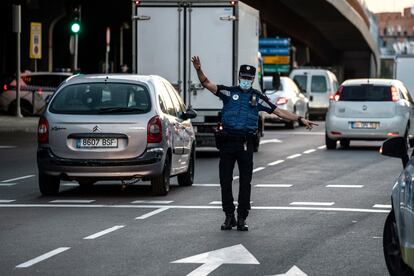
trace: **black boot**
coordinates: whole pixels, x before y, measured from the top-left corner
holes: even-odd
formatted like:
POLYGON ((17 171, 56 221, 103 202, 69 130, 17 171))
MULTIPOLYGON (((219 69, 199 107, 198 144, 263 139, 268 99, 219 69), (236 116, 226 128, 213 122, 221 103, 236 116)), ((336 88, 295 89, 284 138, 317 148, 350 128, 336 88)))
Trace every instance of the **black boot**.
POLYGON ((240 231, 248 231, 248 225, 246 223, 246 219, 241 217, 238 217, 237 224, 237 230, 240 231))
POLYGON ((236 226, 236 220, 234 214, 226 214, 226 217, 224 222, 221 226, 221 230, 230 230, 233 229, 231 228, 236 226))

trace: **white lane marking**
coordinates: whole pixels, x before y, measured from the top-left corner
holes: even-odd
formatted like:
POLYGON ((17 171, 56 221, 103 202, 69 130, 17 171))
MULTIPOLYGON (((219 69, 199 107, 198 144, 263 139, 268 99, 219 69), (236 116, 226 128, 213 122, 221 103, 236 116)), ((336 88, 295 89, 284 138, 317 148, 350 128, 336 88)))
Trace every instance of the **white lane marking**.
POLYGON ((93 239, 95 239, 104 235, 112 232, 122 228, 126 226, 123 225, 119 225, 112 227, 102 231, 96 233, 83 238, 84 239, 88 240, 93 239))
POLYGON ((289 188, 293 186, 292 184, 258 184, 253 187, 264 188, 289 188))
MULTIPOLYGON (((167 207, 160 205, 99 205, 97 204, 93 205, 59 204, 0 204, 0 208, 107 208, 146 209, 156 208, 179 209, 221 209, 221 206, 209 205, 171 205, 167 207)), ((295 206, 297 207, 287 206, 252 206, 252 209, 261 210, 288 210, 311 211, 348 212, 371 213, 389 213, 389 210, 379 209, 350 208, 341 208, 311 207, 295 206)))
MULTIPOLYGON (((213 201, 208 204, 212 205, 221 205, 222 203, 222 201, 213 201)), ((235 201, 232 203, 237 205, 238 203, 239 202, 235 201)), ((250 204, 254 203, 252 202, 254 201, 250 201, 250 204)))
POLYGON ((365 186, 363 185, 335 185, 331 184, 333 185, 326 185, 327 188, 362 188, 365 186))
POLYGON ((335 204, 334 202, 291 202, 290 205, 300 205, 317 206, 331 206, 335 204))
POLYGON ((257 172, 265 169, 265 167, 259 167, 255 169, 252 171, 252 173, 256 173, 257 172))
POLYGON ((239 176, 235 176, 234 175, 233 180, 235 180, 239 179, 239 176))
POLYGON ((311 149, 307 150, 302 153, 307 154, 308 154, 312 153, 316 151, 316 149, 311 149))
POLYGON ((155 201, 147 200, 137 200, 130 203, 133 204, 140 204, 144 203, 151 204, 169 204, 175 202, 173 201, 164 201, 158 200, 160 201, 154 200, 155 201))
POLYGON ((0 183, 0 187, 7 187, 14 186, 17 184, 15 183, 0 183))
POLYGON ((136 220, 141 219, 145 219, 157 214, 158 214, 169 209, 169 207, 162 207, 160 208, 155 210, 148 213, 135 218, 136 220))
POLYGON ((268 166, 272 166, 283 163, 284 162, 286 161, 284 160, 277 160, 272 162, 271 162, 266 165, 268 166))
POLYGON ((275 143, 282 143, 282 141, 278 139, 269 139, 265 140, 261 140, 260 143, 260 144, 275 143))
POLYGON ((94 200, 53 200, 48 203, 79 203, 77 204, 86 203, 91 203, 96 201, 94 200))
POLYGON ((8 149, 15 148, 18 146, 6 146, 0 145, 0 149, 8 149))
POLYGON ((9 203, 17 201, 15 200, 6 200, 2 199, 4 200, 0 199, 0 203, 9 203))
POLYGON ((278 131, 277 130, 277 134, 292 135, 325 135, 325 132, 313 132, 315 131, 309 132, 303 132, 299 131, 295 132, 278 131))
POLYGON ((62 184, 63 186, 76 187, 80 185, 77 183, 64 183, 62 184))
POLYGON ((23 263, 16 266, 16 268, 26 268, 45 260, 63 252, 71 248, 69 247, 60 247, 35 258, 23 263))
POLYGON ((393 207, 390 205, 380 204, 376 204, 372 206, 374 207, 372 208, 383 208, 384 209, 389 208, 389 209, 393 207))
POLYGON ((374 236, 373 239, 383 239, 383 237, 378 236, 374 236))
POLYGON ((324 146, 319 146, 318 149, 325 149, 326 147, 326 145, 322 145, 324 146))
POLYGON ((220 187, 220 184, 194 184, 191 186, 200 187, 220 187))
POLYGON ((36 175, 27 175, 25 176, 19 177, 11 179, 0 181, 3 183, 14 182, 12 181, 20 180, 33 177, 36 175))
POLYGON ((287 159, 293 159, 301 156, 301 154, 293 154, 295 155, 288 156, 287 159))

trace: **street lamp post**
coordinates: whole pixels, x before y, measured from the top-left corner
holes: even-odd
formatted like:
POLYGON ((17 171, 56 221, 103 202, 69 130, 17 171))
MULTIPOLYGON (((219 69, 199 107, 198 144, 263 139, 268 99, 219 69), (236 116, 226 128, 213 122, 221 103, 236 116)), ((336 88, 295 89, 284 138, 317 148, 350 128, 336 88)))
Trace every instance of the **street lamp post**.
POLYGON ((120 55, 119 62, 120 68, 124 65, 123 58, 123 30, 128 29, 130 28, 128 24, 128 23, 125 22, 121 25, 120 30, 120 55))

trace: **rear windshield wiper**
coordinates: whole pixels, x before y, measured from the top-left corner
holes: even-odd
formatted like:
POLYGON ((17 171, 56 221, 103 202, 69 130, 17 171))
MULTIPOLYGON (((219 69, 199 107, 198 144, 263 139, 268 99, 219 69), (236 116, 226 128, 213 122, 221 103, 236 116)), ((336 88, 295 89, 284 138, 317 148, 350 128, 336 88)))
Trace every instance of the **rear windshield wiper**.
POLYGON ((107 108, 102 108, 98 109, 99 113, 109 113, 126 112, 141 112, 147 110, 145 109, 134 107, 105 107, 107 108))

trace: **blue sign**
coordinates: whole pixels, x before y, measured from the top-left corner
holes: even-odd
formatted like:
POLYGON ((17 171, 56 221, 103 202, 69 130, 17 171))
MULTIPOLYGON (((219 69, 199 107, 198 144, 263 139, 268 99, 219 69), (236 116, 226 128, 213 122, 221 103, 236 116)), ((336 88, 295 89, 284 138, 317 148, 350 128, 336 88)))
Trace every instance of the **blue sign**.
POLYGON ((259 41, 259 46, 262 47, 289 47, 290 43, 290 39, 288 38, 260 38, 259 41))
POLYGON ((260 52, 263 56, 270 55, 289 56, 290 55, 289 50, 289 48, 260 48, 259 50, 260 52))

